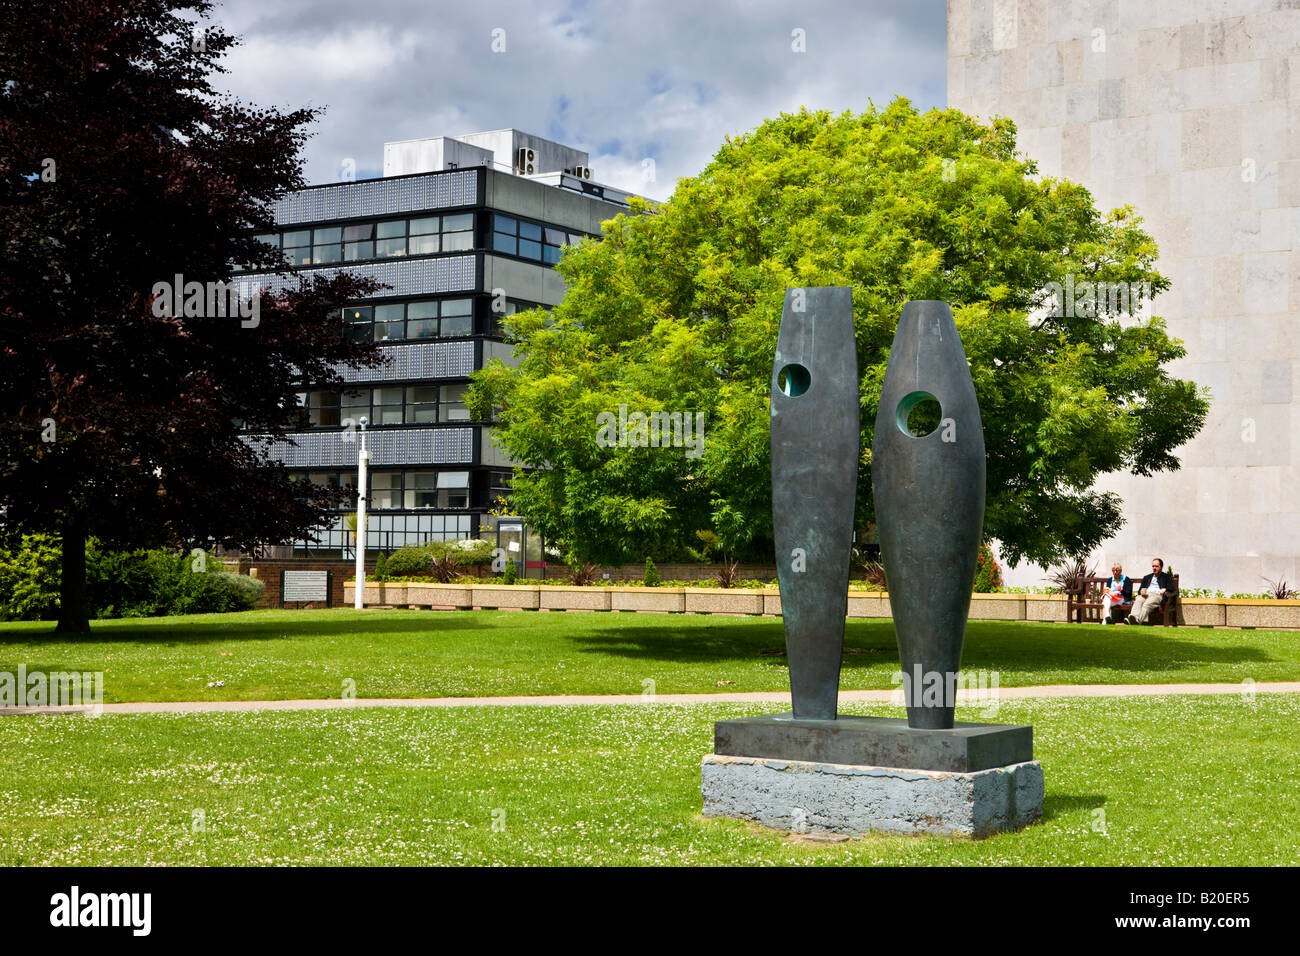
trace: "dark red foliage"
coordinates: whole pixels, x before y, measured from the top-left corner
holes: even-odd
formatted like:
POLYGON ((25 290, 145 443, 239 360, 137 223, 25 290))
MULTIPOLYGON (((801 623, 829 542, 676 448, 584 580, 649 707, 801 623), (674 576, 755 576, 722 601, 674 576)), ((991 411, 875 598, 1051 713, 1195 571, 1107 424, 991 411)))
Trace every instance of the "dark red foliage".
MULTIPOLYGON (((336 362, 354 366, 378 363, 375 347, 346 342, 338 309, 343 301, 374 291, 374 284, 347 275, 292 285, 289 293, 260 299, 260 320, 157 316, 151 306, 154 285, 181 273, 187 281, 229 281, 234 261, 273 271, 281 268, 274 252, 251 237, 272 227, 272 202, 302 185, 300 150, 316 110, 257 110, 214 93, 210 80, 235 39, 209 24, 196 44, 192 23, 208 14, 210 3, 157 0, 0 0, 0 494, 0 528, 56 531, 134 545, 250 544, 296 537, 322 520, 329 496, 310 484, 291 482, 283 468, 258 456, 241 438, 241 424, 278 436, 293 425, 296 380, 337 381, 336 362)), ((77 602, 76 581, 65 581, 65 604, 77 602)), ((85 624, 67 607, 63 626, 85 624)))

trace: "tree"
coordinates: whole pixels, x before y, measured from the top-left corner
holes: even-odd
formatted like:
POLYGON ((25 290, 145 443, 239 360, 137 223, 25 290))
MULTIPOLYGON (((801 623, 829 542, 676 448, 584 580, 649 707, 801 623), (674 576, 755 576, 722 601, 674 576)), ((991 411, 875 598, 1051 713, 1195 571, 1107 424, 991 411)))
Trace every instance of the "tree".
POLYGON ((1090 490, 1096 476, 1121 469, 1144 475, 1178 467, 1173 451, 1200 430, 1208 405, 1193 383, 1172 378, 1164 366, 1185 353, 1158 318, 1139 315, 1170 283, 1154 269, 1157 249, 1130 207, 1100 214, 1085 188, 1038 175, 1033 163, 1015 154, 1015 125, 1003 119, 986 126, 954 109, 921 113, 901 98, 884 109, 837 115, 803 110, 765 122, 749 135, 727 140, 700 175, 680 180, 669 202, 655 209, 643 203, 605 223, 604 239, 567 250, 557 268, 567 281, 567 296, 553 310, 517 313, 503 322, 521 357, 517 369, 495 361, 478 375, 469 401, 478 414, 497 416, 499 444, 526 469, 514 479, 512 507, 546 535, 585 556, 606 562, 688 549, 699 529, 712 529, 730 547, 770 548, 769 380, 785 290, 793 286, 852 286, 861 384, 862 459, 857 516, 860 526, 873 520, 869 452, 883 373, 902 304, 915 298, 950 302, 972 367, 989 454, 986 535, 999 539, 1006 559, 1045 562, 1095 546, 1123 522, 1118 497, 1090 490), (601 433, 597 417, 656 411, 703 412, 708 430, 701 455, 650 445, 640 428, 601 433))
POLYGON ((379 362, 377 350, 345 341, 339 305, 375 287, 348 275, 291 284, 280 294, 223 298, 237 262, 269 273, 284 270, 277 253, 254 237, 273 228, 272 201, 303 185, 298 153, 315 110, 259 110, 214 93, 211 82, 234 38, 207 22, 208 0, 52 0, 35 13, 27 3, 0 0, 0 226, 5 258, 0 270, 0 515, 4 530, 57 531, 63 539, 59 630, 86 631, 85 542, 88 536, 128 546, 216 544, 240 547, 302 535, 322 521, 336 497, 311 483, 291 481, 285 469, 242 438, 241 428, 278 438, 296 423, 295 382, 337 382, 336 362, 354 366, 379 362))

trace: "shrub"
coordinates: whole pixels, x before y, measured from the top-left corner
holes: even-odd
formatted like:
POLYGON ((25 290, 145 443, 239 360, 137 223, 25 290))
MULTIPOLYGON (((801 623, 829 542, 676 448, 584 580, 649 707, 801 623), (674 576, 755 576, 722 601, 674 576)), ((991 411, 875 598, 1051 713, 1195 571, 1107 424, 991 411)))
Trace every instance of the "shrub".
POLYGON ((869 560, 862 563, 862 567, 864 572, 864 580, 870 585, 875 588, 883 590, 887 590, 887 584, 885 568, 882 562, 869 560))
POLYGON ((374 579, 378 581, 382 581, 386 580, 387 568, 387 555, 382 552, 377 556, 374 572, 374 579))
POLYGON ((219 572, 219 576, 225 586, 229 588, 231 596, 232 610, 251 610, 260 604, 264 596, 266 587, 264 582, 251 576, 226 572, 219 572))
POLYGON ((1051 583, 1050 591, 1056 593, 1077 590, 1083 578, 1097 576, 1097 570, 1095 566, 1088 566, 1086 556, 1080 556, 1070 560, 1055 568, 1047 575, 1046 580, 1051 583))
POLYGON ((460 539, 450 543, 451 547, 448 553, 453 553, 461 565, 481 565, 490 563, 493 556, 494 545, 488 541, 480 539, 460 539))
POLYGON ((1278 600, 1291 600, 1297 598, 1297 591, 1289 586, 1285 579, 1280 579, 1276 581, 1267 578, 1263 578, 1270 587, 1264 593, 1267 597, 1278 600))
POLYGON ((720 588, 734 588, 738 579, 738 563, 724 560, 715 572, 715 578, 720 588))
POLYGON ((386 562, 385 574, 390 578, 408 577, 432 574, 432 563, 434 556, 430 549, 423 547, 405 547, 393 553, 386 562))
POLYGON ((431 558, 430 571, 435 580, 440 583, 449 583, 462 576, 459 570, 459 560, 454 552, 431 558))
POLYGON ((194 571, 189 568, 186 558, 183 554, 180 558, 181 568, 175 580, 175 591, 170 605, 163 613, 190 614, 213 613, 247 609, 237 600, 235 588, 228 579, 235 577, 227 572, 215 570, 194 571))
POLYGON ((61 558, 61 545, 58 536, 45 534, 9 535, 0 545, 0 620, 47 620, 56 618, 59 605, 61 558))
MULTIPOLYGON (((135 617, 245 610, 258 606, 266 589, 264 583, 248 576, 228 573, 218 561, 205 560, 197 571, 190 554, 159 549, 114 550, 93 539, 87 543, 86 564, 87 601, 92 615, 99 618, 135 617)), ((0 545, 0 619, 53 619, 58 613, 62 553, 57 535, 34 535, 12 538, 0 545)))
POLYGON ((516 564, 512 558, 508 560, 503 573, 502 582, 507 585, 512 585, 516 582, 518 573, 516 564))
POLYGON ((594 584, 596 576, 599 572, 599 566, 592 563, 586 563, 573 566, 571 570, 571 583, 576 586, 590 586, 594 584))
POLYGON ((180 576, 189 569, 189 560, 183 555, 162 550, 110 550, 99 541, 89 541, 87 548, 87 584, 88 600, 93 613, 99 617, 141 617, 167 614, 175 599, 180 576))
POLYGON ((979 593, 993 593, 1001 591, 1004 584, 1001 568, 988 545, 981 543, 978 553, 973 591, 979 593))
POLYGON ((656 567, 651 559, 647 557, 645 566, 644 583, 646 587, 658 587, 661 583, 661 577, 656 567))

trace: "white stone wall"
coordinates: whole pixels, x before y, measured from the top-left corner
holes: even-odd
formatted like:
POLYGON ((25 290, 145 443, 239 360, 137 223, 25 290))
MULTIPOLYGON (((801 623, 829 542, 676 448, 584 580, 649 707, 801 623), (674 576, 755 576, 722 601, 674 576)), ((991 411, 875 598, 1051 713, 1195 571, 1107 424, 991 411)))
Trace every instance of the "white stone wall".
MULTIPOLYGON (((1211 413, 1202 434, 1180 450, 1182 470, 1149 478, 1109 475, 1097 487, 1121 493, 1129 503, 1127 523, 1095 555, 1104 569, 1118 557, 1129 571, 1146 572, 1152 556, 1163 556, 1188 586, 1259 592, 1265 576, 1300 584, 1300 289, 1300 10, 1292 0, 948 0, 948 105, 982 116, 1005 115, 1018 123, 1021 149, 1038 161, 1042 174, 1067 177, 1088 187, 1102 209, 1132 203, 1161 248, 1159 267, 1173 284, 1153 305, 1189 352, 1173 369, 1213 391, 1211 413)), ((1023 567, 1009 572, 1012 583, 1040 583, 1041 569, 1023 567)))

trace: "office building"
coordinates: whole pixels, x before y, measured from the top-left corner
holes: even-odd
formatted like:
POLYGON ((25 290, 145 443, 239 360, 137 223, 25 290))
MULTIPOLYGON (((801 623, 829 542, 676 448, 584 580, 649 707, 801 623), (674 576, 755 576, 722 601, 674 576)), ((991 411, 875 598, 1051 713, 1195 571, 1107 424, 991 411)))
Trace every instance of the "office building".
MULTIPOLYGON (((293 273, 330 272, 344 268, 389 286, 374 297, 348 305, 343 314, 351 335, 381 343, 386 365, 372 369, 342 371, 343 388, 302 383, 302 429, 270 448, 296 474, 327 485, 356 485, 359 419, 367 417, 366 440, 370 453, 367 549, 387 552, 426 541, 488 536, 493 503, 508 493, 510 462, 494 445, 489 424, 471 421, 463 399, 472 373, 494 358, 512 362, 512 348, 501 339, 500 315, 536 306, 553 307, 564 295, 564 283, 554 269, 564 247, 600 237, 601 222, 627 210, 628 193, 595 182, 585 152, 511 129, 385 144, 383 178, 312 186, 282 199, 275 209, 276 232, 261 238, 281 248, 293 273)), ((294 555, 344 557, 351 553, 350 505, 321 530, 318 543, 294 541, 294 555)), ((276 290, 287 280, 246 275, 243 279, 276 290)))

